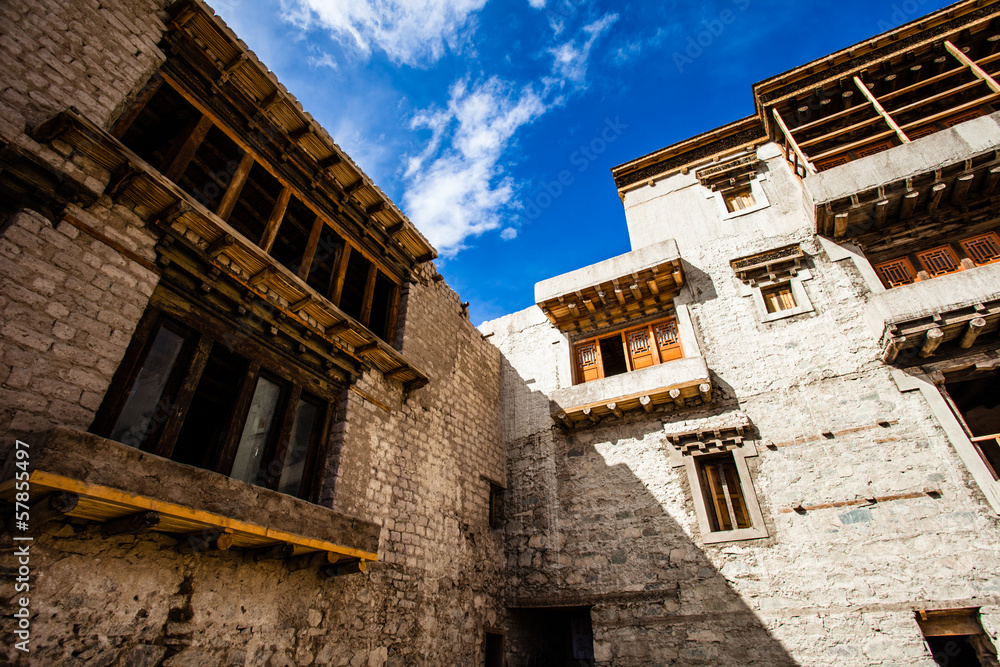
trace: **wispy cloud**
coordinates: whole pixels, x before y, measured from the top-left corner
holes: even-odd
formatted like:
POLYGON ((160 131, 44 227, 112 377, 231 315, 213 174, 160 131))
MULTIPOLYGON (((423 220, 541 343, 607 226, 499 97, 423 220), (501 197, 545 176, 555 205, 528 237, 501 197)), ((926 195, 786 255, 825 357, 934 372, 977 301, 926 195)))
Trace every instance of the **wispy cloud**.
POLYGON ((420 112, 412 122, 413 129, 431 129, 432 136, 426 149, 418 156, 410 159, 405 174, 407 186, 403 204, 409 215, 445 257, 453 256, 463 248, 466 239, 500 227, 503 222, 501 210, 514 196, 514 184, 498 162, 519 129, 532 122, 546 111, 546 105, 530 85, 518 90, 494 77, 471 87, 466 79, 453 85, 447 109, 420 112), (447 145, 441 140, 447 135, 447 145))
POLYGON ((601 36, 605 34, 618 19, 618 14, 607 14, 601 18, 583 27, 579 35, 570 40, 551 48, 549 52, 553 58, 553 73, 556 82, 561 84, 570 83, 578 86, 583 84, 586 78, 587 68, 592 48, 601 36))
POLYGON ((539 9, 543 9, 546 5, 546 0, 528 0, 529 4, 532 8, 539 9))
POLYGON ((447 48, 457 50, 467 32, 474 30, 474 14, 483 8, 487 0, 282 0, 282 10, 286 19, 302 28, 324 28, 349 49, 355 49, 366 58, 375 49, 381 50, 394 62, 416 66, 433 64, 443 56, 447 48))

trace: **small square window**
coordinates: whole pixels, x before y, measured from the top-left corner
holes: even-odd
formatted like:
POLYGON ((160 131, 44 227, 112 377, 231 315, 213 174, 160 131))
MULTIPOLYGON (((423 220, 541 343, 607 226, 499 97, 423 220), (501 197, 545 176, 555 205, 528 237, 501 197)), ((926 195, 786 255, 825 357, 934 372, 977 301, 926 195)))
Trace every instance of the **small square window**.
POLYGON ((953 248, 949 245, 944 245, 918 253, 917 258, 930 276, 935 277, 952 273, 962 270, 963 268, 953 248))
POLYGON ((1000 236, 995 232, 990 232, 960 241, 960 245, 965 252, 973 261, 976 265, 983 265, 998 261, 1000 261, 1000 236))
POLYGON ((742 446, 728 451, 713 453, 695 453, 684 456, 686 470, 703 543, 707 544, 750 539, 766 538, 768 534, 750 476, 745 457, 756 455, 753 447, 742 446))
POLYGON ((750 186, 748 185, 742 188, 736 189, 723 193, 725 204, 728 212, 732 213, 750 208, 754 206, 756 202, 750 186))
POLYGON ((912 264, 909 259, 905 257, 895 259, 874 265, 874 269, 886 288, 891 288, 914 283, 919 280, 912 264))
POLYGON ((794 309, 797 305, 790 282, 785 282, 761 290, 767 312, 774 313, 794 309))

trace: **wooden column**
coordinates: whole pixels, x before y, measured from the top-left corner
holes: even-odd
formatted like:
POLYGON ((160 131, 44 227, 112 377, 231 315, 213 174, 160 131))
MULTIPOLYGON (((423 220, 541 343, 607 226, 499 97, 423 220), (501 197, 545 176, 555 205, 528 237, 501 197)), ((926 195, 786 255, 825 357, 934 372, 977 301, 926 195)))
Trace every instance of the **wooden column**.
POLYGON ((378 271, 374 264, 370 264, 366 278, 364 294, 359 320, 366 328, 369 324, 372 307, 373 296, 375 283, 378 271))
POLYGON ((783 134, 787 145, 790 147, 809 173, 814 174, 818 173, 814 165, 808 160, 795 140, 784 122, 777 109, 772 109, 773 114, 779 127, 783 134))
POLYGON ((975 342, 978 336, 986 326, 986 322, 985 318, 979 317, 970 321, 968 327, 963 334, 959 344, 961 348, 966 349, 970 348, 975 342))
POLYGON ((304 252, 298 272, 298 277, 304 281, 306 280, 312 265, 324 223, 321 217, 317 216, 314 221, 304 252))
POLYGON ((208 117, 203 115, 198 122, 194 124, 174 155, 164 169, 163 174, 167 179, 175 182, 179 180, 197 151, 208 132, 213 126, 212 120, 208 117))
POLYGON ((154 453, 169 459, 173 451, 176 439, 182 427, 199 381, 206 365, 213 345, 212 338, 202 334, 184 380, 181 385, 154 453))
POLYGON ((857 87, 868 100, 876 111, 887 123, 897 136, 903 143, 910 143, 910 140, 872 94, 864 83, 855 75, 853 79, 857 87))
POLYGON ((250 153, 244 153, 244 154, 215 213, 223 220, 228 220, 237 201, 250 171, 254 163, 254 159, 250 153))
POLYGON ((352 247, 345 241, 344 245, 341 249, 334 272, 333 283, 333 287, 330 293, 329 299, 335 306, 339 307, 343 291, 344 284, 346 277, 352 247))
POLYGON ((930 357, 941 343, 945 333, 938 327, 933 327, 926 332, 925 339, 918 356, 922 358, 930 357))
POLYGON ((400 286, 393 281, 391 288, 389 310, 387 318, 385 337, 386 342, 392 345, 394 344, 398 322, 401 294, 400 286))
POLYGON ((291 187, 285 186, 280 193, 277 199, 259 244, 262 250, 269 253, 275 241, 279 227, 282 221, 291 196, 291 187))

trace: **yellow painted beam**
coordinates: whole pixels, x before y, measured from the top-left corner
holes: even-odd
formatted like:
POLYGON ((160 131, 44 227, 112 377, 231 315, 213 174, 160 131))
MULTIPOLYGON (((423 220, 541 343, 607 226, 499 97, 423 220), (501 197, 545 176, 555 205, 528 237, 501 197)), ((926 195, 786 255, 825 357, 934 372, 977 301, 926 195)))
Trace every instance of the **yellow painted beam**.
MULTIPOLYGON (((216 514, 142 496, 134 495, 115 489, 72 479, 45 471, 35 470, 29 475, 32 484, 74 493, 78 495, 120 504, 140 510, 155 511, 166 516, 198 522, 225 529, 287 543, 311 549, 333 552, 369 561, 377 561, 377 554, 262 526, 216 514)), ((0 494, 7 490, 8 484, 4 484, 0 489, 0 494)))

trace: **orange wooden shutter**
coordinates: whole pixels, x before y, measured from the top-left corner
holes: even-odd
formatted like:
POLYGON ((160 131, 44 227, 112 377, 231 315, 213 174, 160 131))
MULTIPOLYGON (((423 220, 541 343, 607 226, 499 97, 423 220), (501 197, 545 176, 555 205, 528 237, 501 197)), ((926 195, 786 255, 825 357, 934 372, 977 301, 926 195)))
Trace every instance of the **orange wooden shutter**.
POLYGON ((626 332, 627 347, 633 371, 655 365, 656 362, 647 327, 626 332))
POLYGON ((952 247, 948 245, 942 245, 917 254, 917 258, 931 277, 936 277, 956 272, 963 269, 956 254, 952 247))
POLYGON ((726 483, 736 520, 737 528, 749 528, 751 524, 749 518, 743 497, 742 489, 739 480, 738 471, 734 463, 727 462, 719 465, 725 477, 726 483))
POLYGON ((856 152, 859 157, 864 157, 878 153, 893 148, 895 144, 890 140, 878 142, 858 149, 856 152))
POLYGON ((579 382, 583 383, 602 378, 602 374, 597 341, 591 341, 577 345, 576 349, 577 371, 577 375, 579 382))
POLYGON ((886 287, 890 288, 913 283, 916 279, 916 273, 912 264, 907 257, 900 258, 878 264, 874 267, 876 272, 886 287))
POLYGON ((725 531, 733 529, 727 505, 720 466, 714 462, 707 462, 701 465, 702 475, 702 484, 705 497, 710 521, 713 531, 725 531))
POLYGON ((983 234, 960 241, 960 245, 968 256, 978 265, 982 265, 994 262, 1000 260, 1000 238, 995 231, 983 234))
POLYGON ((659 352, 661 362, 665 362, 676 359, 681 358, 683 354, 677 328, 677 323, 675 318, 671 318, 664 322, 654 325, 654 334, 659 352))

